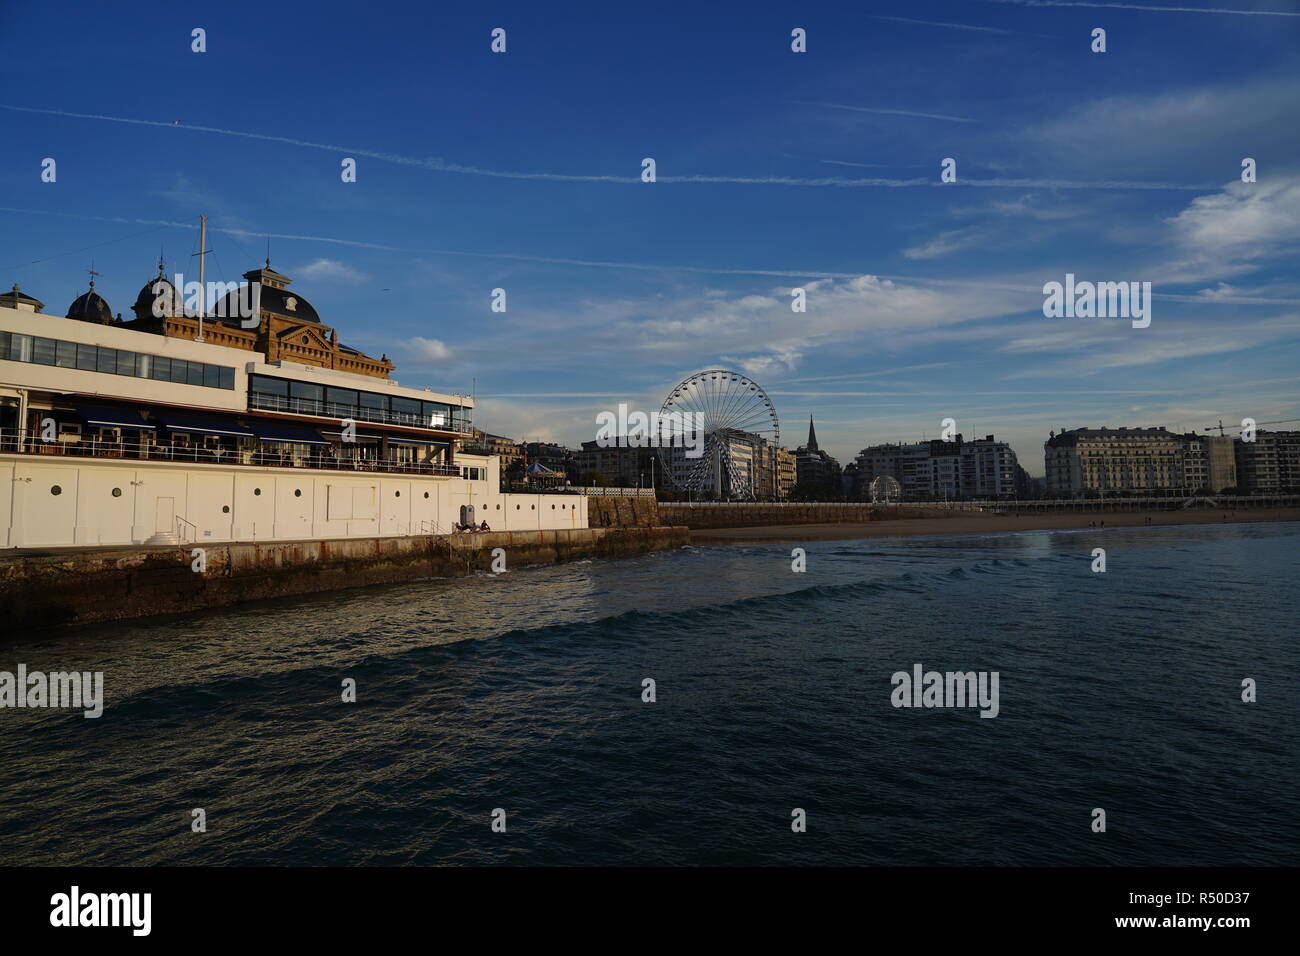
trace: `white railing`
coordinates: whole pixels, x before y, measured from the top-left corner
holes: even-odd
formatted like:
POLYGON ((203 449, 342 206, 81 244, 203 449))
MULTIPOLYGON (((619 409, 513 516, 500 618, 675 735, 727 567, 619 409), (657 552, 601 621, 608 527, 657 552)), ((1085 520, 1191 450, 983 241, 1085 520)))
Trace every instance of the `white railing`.
POLYGON ((250 394, 250 408, 337 419, 351 419, 360 422, 391 424, 469 435, 470 426, 468 420, 453 416, 449 417, 437 416, 426 419, 424 415, 358 406, 345 405, 319 400, 276 396, 254 392, 250 394))
POLYGON ((315 446, 296 454, 224 446, 216 447, 195 444, 111 441, 79 437, 75 440, 44 441, 29 434, 23 439, 15 430, 0 430, 0 453, 176 462, 203 464, 320 469, 459 477, 461 473, 457 465, 425 461, 405 461, 390 459, 337 457, 331 449, 315 446))
MULTIPOLYGON (((626 488, 569 486, 555 491, 579 494, 594 497, 655 497, 656 493, 654 489, 648 488, 626 488)), ((544 493, 554 493, 552 492, 540 492, 544 493)))
POLYGON ((1036 508, 1133 508, 1162 506, 1168 508, 1183 507, 1189 502, 1202 502, 1220 507, 1279 506, 1300 504, 1300 494, 1282 494, 1229 496, 1200 496, 1193 498, 1183 495, 1144 497, 1120 497, 1065 499, 1004 499, 982 500, 912 500, 884 502, 816 502, 714 501, 710 502, 674 501, 659 502, 661 506, 695 508, 800 508, 813 506, 821 508, 920 508, 959 511, 973 511, 1036 508))

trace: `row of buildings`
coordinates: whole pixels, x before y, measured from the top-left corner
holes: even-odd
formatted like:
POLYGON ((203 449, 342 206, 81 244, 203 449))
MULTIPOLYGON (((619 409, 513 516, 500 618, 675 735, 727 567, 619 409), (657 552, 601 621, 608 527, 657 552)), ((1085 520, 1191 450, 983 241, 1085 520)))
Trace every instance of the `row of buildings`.
MULTIPOLYGON (((467 447, 480 453, 499 455, 505 480, 533 485, 562 480, 573 486, 669 489, 686 485, 700 461, 687 456, 684 448, 668 448, 665 454, 653 447, 603 446, 594 440, 584 442, 576 451, 554 443, 517 441, 475 430, 467 447)), ((842 496, 842 473, 838 462, 818 447, 814 426, 810 418, 808 443, 793 451, 754 433, 732 431, 714 438, 732 481, 743 497, 767 500, 842 496)))
MULTIPOLYGON (((1223 493, 1264 494, 1300 491, 1300 431, 1257 431, 1250 442, 1239 437, 1172 432, 1163 427, 1087 427, 1051 433, 1044 446, 1045 477, 1031 478, 1008 443, 992 436, 873 445, 863 449, 846 468, 819 446, 811 418, 807 442, 792 451, 743 432, 718 439, 733 473, 739 475, 745 497, 764 499, 829 499, 872 500, 885 478, 898 482, 894 494, 906 500, 1105 497, 1112 495, 1211 494, 1223 493)), ((540 463, 542 484, 548 471, 562 475, 569 485, 672 488, 687 474, 694 463, 675 448, 665 461, 654 448, 601 447, 591 440, 575 451, 548 443, 517 443, 493 435, 481 435, 482 451, 502 455, 503 474, 537 479, 528 471, 540 463)))
POLYGON ((1300 492, 1300 431, 1257 431, 1251 437, 1172 432, 1163 427, 1116 428, 1104 427, 1067 430, 1051 433, 1045 445, 1045 491, 1052 497, 1101 496, 1119 494, 1215 494, 1227 491, 1248 494, 1300 492))

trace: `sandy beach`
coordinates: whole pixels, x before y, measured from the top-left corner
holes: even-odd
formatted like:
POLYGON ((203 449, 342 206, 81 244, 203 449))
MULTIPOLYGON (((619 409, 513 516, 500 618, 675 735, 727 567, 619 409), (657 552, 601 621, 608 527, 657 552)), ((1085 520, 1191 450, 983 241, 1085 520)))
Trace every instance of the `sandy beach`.
POLYGON ((1300 509, 1285 508, 1229 511, 1207 510, 1095 513, 1053 513, 1016 516, 966 513, 949 517, 917 518, 855 523, 822 523, 691 530, 691 541, 703 544, 767 541, 813 541, 993 533, 1127 527, 1290 521, 1300 520, 1300 509))

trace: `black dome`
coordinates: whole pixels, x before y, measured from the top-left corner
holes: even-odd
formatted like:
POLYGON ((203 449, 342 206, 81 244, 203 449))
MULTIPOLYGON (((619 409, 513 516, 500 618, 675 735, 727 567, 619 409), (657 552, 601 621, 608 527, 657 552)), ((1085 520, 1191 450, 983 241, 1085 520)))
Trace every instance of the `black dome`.
POLYGON ((99 294, 94 291, 92 286, 90 290, 77 298, 71 305, 67 313, 67 318, 106 324, 110 324, 113 320, 112 312, 106 301, 99 294))
POLYGON ((142 287, 131 309, 139 319, 157 318, 153 312, 154 303, 160 295, 163 300, 164 315, 180 310, 182 304, 177 296, 174 286, 164 275, 160 274, 149 281, 142 287), (160 282, 163 286, 155 294, 155 288, 160 282))

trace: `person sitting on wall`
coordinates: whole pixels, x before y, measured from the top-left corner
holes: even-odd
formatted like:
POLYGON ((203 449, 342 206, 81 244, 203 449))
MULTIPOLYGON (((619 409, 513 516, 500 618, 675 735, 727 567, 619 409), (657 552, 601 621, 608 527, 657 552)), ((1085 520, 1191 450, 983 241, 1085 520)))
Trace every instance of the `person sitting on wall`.
POLYGON ((484 532, 490 532, 490 528, 486 520, 483 520, 477 531, 484 532))

